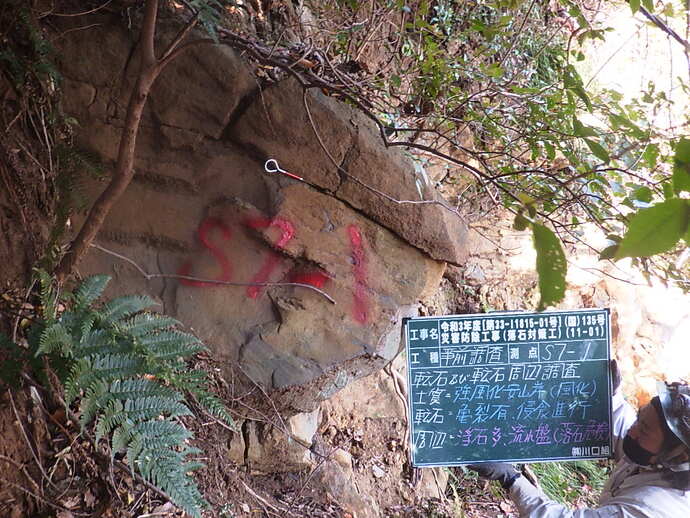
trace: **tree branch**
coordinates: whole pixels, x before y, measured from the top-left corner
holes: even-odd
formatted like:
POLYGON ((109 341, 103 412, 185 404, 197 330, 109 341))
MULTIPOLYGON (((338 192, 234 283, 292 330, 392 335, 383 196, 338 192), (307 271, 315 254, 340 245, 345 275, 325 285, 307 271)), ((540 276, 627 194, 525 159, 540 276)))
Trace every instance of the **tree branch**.
POLYGON ((167 47, 161 59, 157 60, 155 54, 155 35, 158 6, 158 0, 146 0, 144 20, 139 43, 140 64, 139 73, 129 100, 125 121, 120 140, 116 165, 111 181, 92 206, 78 234, 72 242, 55 270, 55 276, 60 284, 68 277, 89 248, 113 206, 129 185, 134 175, 134 159, 137 137, 143 111, 153 84, 164 67, 194 42, 184 45, 180 44, 197 22, 198 15, 194 16, 167 47))
POLYGON ((639 10, 643 15, 655 25, 668 35, 674 39, 683 46, 686 52, 690 51, 690 43, 684 39, 676 32, 665 23, 657 16, 648 12, 645 8, 641 6, 639 10))

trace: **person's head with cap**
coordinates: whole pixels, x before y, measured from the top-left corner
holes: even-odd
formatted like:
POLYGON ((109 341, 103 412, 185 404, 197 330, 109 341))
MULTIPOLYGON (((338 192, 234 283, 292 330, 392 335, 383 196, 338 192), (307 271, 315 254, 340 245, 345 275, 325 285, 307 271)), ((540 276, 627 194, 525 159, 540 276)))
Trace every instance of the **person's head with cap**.
POLYGON ((630 428, 624 439, 623 450, 630 460, 641 466, 655 466, 669 473, 664 476, 672 481, 674 487, 681 489, 690 489, 690 387, 684 383, 670 383, 658 382, 658 395, 651 400, 649 404, 640 409, 637 420, 630 428))

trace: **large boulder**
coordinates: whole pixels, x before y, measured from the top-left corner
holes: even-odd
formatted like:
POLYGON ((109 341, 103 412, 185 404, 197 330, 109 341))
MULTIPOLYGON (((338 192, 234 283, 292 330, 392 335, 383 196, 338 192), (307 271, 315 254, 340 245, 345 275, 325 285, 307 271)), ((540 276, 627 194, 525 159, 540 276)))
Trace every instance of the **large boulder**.
MULTIPOLYGON (((432 192, 422 193, 432 204, 396 203, 390 199, 420 201, 413 166, 400 150, 386 147, 371 122, 347 105, 313 90, 305 94, 295 81, 287 80, 260 90, 249 66, 228 47, 204 44, 180 55, 157 80, 143 118, 136 149, 136 177, 107 217, 93 250, 80 265, 79 274, 108 273, 116 278, 108 293, 145 292, 161 302, 161 309, 189 326, 227 367, 227 374, 238 371, 272 397, 280 410, 290 415, 312 412, 323 401, 354 380, 370 374, 392 360, 400 350, 401 319, 414 314, 417 302, 437 287, 447 262, 462 262, 464 227, 460 219, 440 205, 432 192), (298 180, 263 170, 268 157, 304 179, 298 180)), ((84 19, 67 20, 59 46, 65 78, 65 108, 80 120, 79 145, 99 154, 108 170, 116 159, 126 103, 136 72, 135 40, 127 29, 103 15, 98 36, 109 45, 93 46, 93 29, 70 31, 69 27, 87 27, 84 19)), ((93 199, 106 183, 91 182, 88 194, 93 199)), ((171 31, 164 29, 162 39, 169 40, 171 31)))

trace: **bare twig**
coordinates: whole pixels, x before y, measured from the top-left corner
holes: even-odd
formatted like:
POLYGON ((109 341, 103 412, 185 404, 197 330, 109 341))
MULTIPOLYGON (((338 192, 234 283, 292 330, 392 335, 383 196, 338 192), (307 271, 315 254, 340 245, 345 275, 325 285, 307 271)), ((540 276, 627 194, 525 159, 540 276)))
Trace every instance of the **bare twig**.
MULTIPOLYGON (((239 479, 240 482, 244 487, 246 491, 262 504, 270 508, 279 513, 285 513, 289 512, 286 509, 275 506, 259 495, 244 482, 243 480, 239 479)), ((291 512, 290 515, 295 516, 291 512)))
POLYGON ((23 473, 28 480, 29 480, 36 490, 40 490, 37 482, 32 478, 28 472, 26 465, 18 462, 11 458, 0 454, 0 460, 4 461, 15 466, 15 468, 23 473))
POLYGON ((60 17, 77 17, 86 15, 94 13, 108 6, 113 0, 108 0, 101 5, 89 10, 75 13, 54 13, 51 11, 46 12, 39 15, 38 18, 49 16, 60 17))
POLYGON ((353 176, 339 165, 325 145, 317 128, 308 105, 307 96, 307 90, 303 90, 303 103, 312 129, 321 147, 336 168, 345 176, 359 185, 385 199, 393 203, 400 205, 438 205, 449 211, 462 219, 462 216, 457 208, 450 207, 448 204, 440 200, 403 200, 397 199, 373 187, 353 176))
POLYGON ((284 513, 283 517, 290 515, 292 515, 291 511, 299 500, 313 477, 316 473, 321 467, 339 448, 338 446, 330 451, 327 455, 323 456, 319 461, 316 466, 313 467, 298 491, 291 500, 287 509, 284 513))
POLYGON ((87 517, 93 515, 90 513, 83 513, 68 509, 53 502, 41 496, 30 490, 12 482, 8 480, 3 477, 0 477, 0 482, 19 490, 31 496, 37 500, 54 508, 71 514, 71 515, 87 517))
POLYGON ((690 51, 690 42, 684 39, 674 30, 665 23, 657 16, 647 11, 644 7, 640 6, 639 11, 649 20, 656 26, 672 38, 682 45, 685 51, 690 51))
POLYGON ((92 242, 90 246, 115 257, 125 261, 131 265, 148 280, 156 278, 167 278, 185 280, 200 282, 222 286, 229 286, 248 287, 253 286, 262 287, 291 286, 304 288, 312 290, 316 292, 325 298, 335 306, 336 302, 332 297, 322 290, 309 284, 293 282, 254 282, 250 283, 234 282, 204 278, 186 275, 158 273, 148 273, 132 259, 92 242))
POLYGON ((176 49, 181 48, 181 43, 198 20, 198 16, 194 16, 173 40, 164 53, 164 57, 160 60, 156 59, 154 42, 158 5, 158 0, 147 0, 139 47, 140 67, 138 76, 130 98, 120 142, 115 170, 109 184, 92 206, 78 234, 55 270, 56 277, 60 283, 70 274, 86 252, 100 229, 111 208, 124 192, 134 176, 134 155, 140 122, 150 91, 156 79, 164 67, 177 55, 176 49))
POLYGON ((24 427, 23 422, 17 410, 12 389, 8 389, 8 393, 10 402, 17 422, 21 431, 23 437, 31 453, 33 458, 43 477, 54 489, 59 490, 53 483, 52 481, 45 471, 32 444, 24 427))

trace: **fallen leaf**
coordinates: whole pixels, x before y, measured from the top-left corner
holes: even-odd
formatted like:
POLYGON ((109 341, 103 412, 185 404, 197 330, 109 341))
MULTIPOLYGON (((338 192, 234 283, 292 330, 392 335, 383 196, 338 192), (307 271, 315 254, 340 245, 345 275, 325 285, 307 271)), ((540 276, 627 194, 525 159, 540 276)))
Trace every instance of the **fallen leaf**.
POLYGON ((80 503, 81 499, 80 495, 74 495, 67 498, 61 502, 62 506, 68 509, 73 509, 77 507, 80 503))
POLYGON ((161 513, 159 514, 161 514, 169 512, 174 512, 175 510, 175 506, 171 502, 167 502, 154 508, 151 512, 151 514, 161 513))
POLYGON ((92 508, 94 507, 97 500, 96 496, 94 494, 91 490, 90 487, 84 495, 84 502, 87 507, 92 508))

